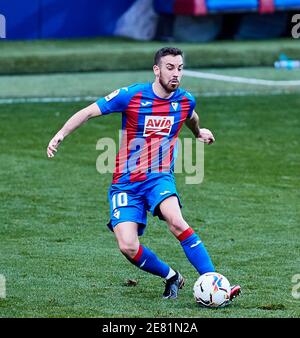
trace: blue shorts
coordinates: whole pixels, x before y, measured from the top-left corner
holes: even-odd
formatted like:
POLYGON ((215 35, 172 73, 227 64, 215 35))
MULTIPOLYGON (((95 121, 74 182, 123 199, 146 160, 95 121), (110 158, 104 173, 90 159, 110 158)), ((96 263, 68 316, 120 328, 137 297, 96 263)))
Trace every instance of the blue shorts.
POLYGON ((176 188, 174 177, 170 174, 161 175, 140 182, 112 184, 109 190, 110 214, 110 221, 107 225, 111 231, 119 223, 129 221, 137 223, 139 224, 138 235, 141 236, 145 229, 147 221, 147 211, 151 212, 153 216, 157 216, 161 219, 164 220, 159 208, 159 204, 165 199, 173 195, 177 196, 180 207, 182 206, 176 188))

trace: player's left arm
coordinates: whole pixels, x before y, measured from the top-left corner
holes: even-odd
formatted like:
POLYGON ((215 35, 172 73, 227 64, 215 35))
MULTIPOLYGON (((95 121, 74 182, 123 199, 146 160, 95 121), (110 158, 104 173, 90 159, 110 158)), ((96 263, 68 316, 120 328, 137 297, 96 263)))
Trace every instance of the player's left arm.
POLYGON ((209 129, 204 128, 200 128, 200 120, 198 115, 194 110, 190 118, 187 118, 185 122, 186 126, 192 131, 194 135, 198 140, 203 142, 207 144, 212 144, 215 140, 215 139, 212 133, 209 129))

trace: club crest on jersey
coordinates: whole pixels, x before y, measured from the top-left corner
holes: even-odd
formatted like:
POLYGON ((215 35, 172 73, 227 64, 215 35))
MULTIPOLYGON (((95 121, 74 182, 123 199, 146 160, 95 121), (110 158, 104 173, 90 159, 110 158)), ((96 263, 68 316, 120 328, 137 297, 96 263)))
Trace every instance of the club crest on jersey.
POLYGON ((178 107, 178 102, 172 102, 171 104, 174 110, 176 111, 178 107))
POLYGON ((118 89, 114 91, 113 92, 106 96, 105 95, 105 100, 108 101, 109 101, 118 95, 120 91, 120 89, 118 89))
POLYGON ((145 118, 144 131, 143 136, 146 137, 154 134, 159 135, 168 136, 174 123, 174 116, 146 116, 145 118))

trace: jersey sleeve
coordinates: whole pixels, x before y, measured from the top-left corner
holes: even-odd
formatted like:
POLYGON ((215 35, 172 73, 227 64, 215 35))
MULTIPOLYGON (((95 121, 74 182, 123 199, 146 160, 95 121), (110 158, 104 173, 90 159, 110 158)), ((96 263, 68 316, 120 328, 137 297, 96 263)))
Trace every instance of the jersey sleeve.
POLYGON ((97 100, 96 103, 100 109, 102 114, 105 115, 115 112, 121 112, 125 111, 128 104, 130 100, 130 94, 128 90, 128 88, 122 88, 114 91, 108 95, 97 100))
POLYGON ((196 101, 193 95, 188 92, 187 91, 187 95, 190 101, 190 108, 188 112, 187 118, 191 118, 191 117, 196 105, 196 101))

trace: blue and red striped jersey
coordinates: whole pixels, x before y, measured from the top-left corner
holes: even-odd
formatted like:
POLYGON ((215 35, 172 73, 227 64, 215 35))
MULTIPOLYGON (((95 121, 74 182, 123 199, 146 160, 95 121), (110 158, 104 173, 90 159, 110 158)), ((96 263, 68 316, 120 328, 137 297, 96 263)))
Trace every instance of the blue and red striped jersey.
POLYGON ((169 99, 164 99, 157 96, 153 91, 151 82, 142 84, 136 84, 116 90, 104 98, 101 98, 96 102, 100 109, 103 115, 115 112, 122 112, 122 138, 119 151, 117 155, 115 168, 113 176, 113 184, 143 181, 158 173, 173 173, 176 156, 176 146, 179 132, 186 118, 190 118, 195 107, 195 99, 190 93, 182 89, 178 88, 169 99))

